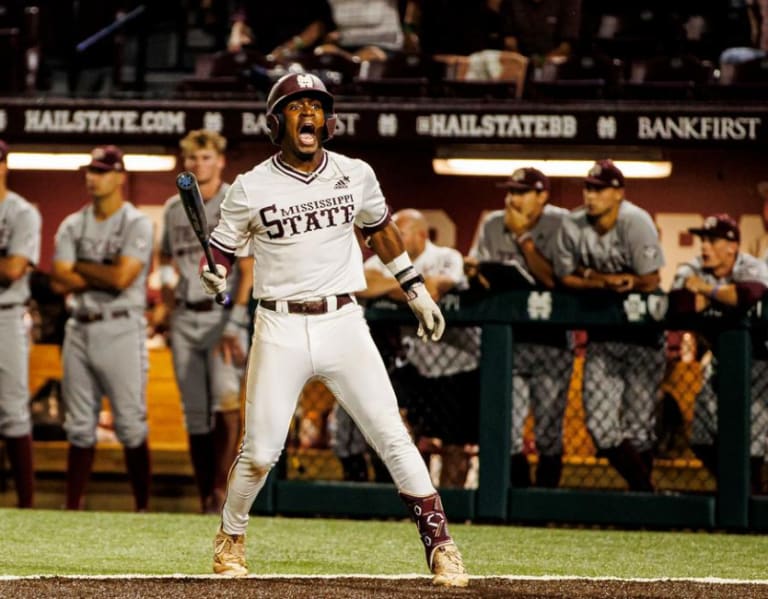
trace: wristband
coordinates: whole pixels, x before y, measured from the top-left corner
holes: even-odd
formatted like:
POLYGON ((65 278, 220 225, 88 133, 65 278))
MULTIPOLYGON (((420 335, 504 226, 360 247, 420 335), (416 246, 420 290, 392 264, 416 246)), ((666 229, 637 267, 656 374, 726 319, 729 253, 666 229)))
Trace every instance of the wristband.
POLYGON ((714 285, 714 286, 709 293, 709 297, 714 300, 717 300, 716 296, 717 292, 721 287, 722 285, 718 283, 714 285))
POLYGON ((385 265, 397 280, 409 301, 415 298, 416 294, 413 289, 416 285, 424 283, 424 278, 415 269, 412 264, 407 252, 403 253, 390 262, 385 265))

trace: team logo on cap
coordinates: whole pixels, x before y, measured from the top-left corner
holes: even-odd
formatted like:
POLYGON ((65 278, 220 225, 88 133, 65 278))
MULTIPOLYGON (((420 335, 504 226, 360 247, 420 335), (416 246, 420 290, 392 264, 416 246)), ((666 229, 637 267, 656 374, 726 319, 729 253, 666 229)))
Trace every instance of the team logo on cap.
POLYGON ((92 152, 92 158, 99 161, 103 160, 106 156, 106 154, 103 148, 95 148, 92 152))
POLYGON ((518 169, 512 173, 512 179, 515 181, 520 182, 524 181, 525 177, 525 170, 523 169, 518 169))
POLYGON ((595 164, 590 170, 588 174, 592 177, 598 177, 602 172, 602 168, 599 164, 595 164))
POLYGON ((314 87, 314 83, 313 79, 311 75, 304 74, 297 76, 296 81, 299 87, 306 88, 310 88, 314 87))
POLYGON ((717 226, 718 220, 716 217, 712 216, 706 218, 704 224, 704 228, 709 229, 715 228, 717 226))

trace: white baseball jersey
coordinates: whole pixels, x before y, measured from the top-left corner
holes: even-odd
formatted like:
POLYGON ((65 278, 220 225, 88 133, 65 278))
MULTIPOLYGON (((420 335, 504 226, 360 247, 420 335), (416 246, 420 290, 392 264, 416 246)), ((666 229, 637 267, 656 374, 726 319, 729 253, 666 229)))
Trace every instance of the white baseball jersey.
POLYGON ((251 241, 254 257, 254 298, 274 300, 305 300, 362 290, 366 287, 362 264, 362 254, 352 229, 354 225, 362 228, 380 226, 388 217, 388 209, 378 181, 371 167, 364 161, 324 150, 322 164, 310 174, 300 172, 281 160, 280 154, 272 156, 235 180, 221 206, 221 218, 211 237, 211 243, 230 253, 236 253, 251 241))
MULTIPOLYGON (((9 191, 5 198, 0 204, 0 256, 21 256, 27 259, 32 267, 39 263, 41 219, 39 210, 15 192, 9 191)), ((0 286, 0 304, 24 304, 29 298, 28 272, 5 288, 0 286)))
MULTIPOLYGON (((480 327, 464 327, 448 326, 439 344, 423 340, 418 338, 413 327, 404 327, 403 343, 408 361, 415 366, 421 375, 430 378, 452 375, 477 369, 480 352, 480 327)), ((457 290, 466 289, 468 285, 463 270, 463 256, 454 248, 437 246, 427 241, 424 251, 413 261, 414 268, 424 276, 435 276, 440 275, 450 277, 454 282, 457 290)), ((374 255, 366 261, 365 268, 375 269, 389 277, 393 276, 379 258, 374 255)))

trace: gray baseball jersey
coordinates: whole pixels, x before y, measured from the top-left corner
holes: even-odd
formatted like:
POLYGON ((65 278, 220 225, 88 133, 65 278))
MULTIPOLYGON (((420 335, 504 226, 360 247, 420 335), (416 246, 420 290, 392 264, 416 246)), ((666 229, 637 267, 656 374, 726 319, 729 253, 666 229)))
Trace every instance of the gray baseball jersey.
MULTIPOLYGON (((11 438, 24 436, 31 432, 28 380, 29 356, 29 334, 24 320, 26 313, 25 303, 29 298, 28 272, 8 286, 0 286, 0 337, 3 341, 0 353, 0 435, 11 438)), ((0 203, 0 256, 20 256, 26 258, 31 266, 39 263, 41 219, 39 211, 18 194, 9 191, 0 203)))
MULTIPOLYGON (((531 274, 521 249, 515 240, 515 236, 506 228, 504 221, 505 210, 496 210, 485 216, 481 224, 477 239, 468 254, 480 262, 495 262, 506 263, 515 262, 531 274)), ((548 260, 553 261, 556 251, 557 234, 563 219, 568 213, 567 209, 547 204, 543 209, 541 216, 530 231, 537 250, 548 260)))
MULTIPOLYGON (((208 433, 213 428, 213 412, 240 409, 240 385, 244 368, 225 362, 216 347, 224 332, 230 312, 214 302, 204 293, 198 279, 199 264, 204 252, 190 224, 180 198, 177 194, 165 202, 160 252, 172 259, 179 276, 175 290, 176 306, 171 318, 170 340, 175 374, 183 405, 187 432, 192 435, 208 433)), ((229 188, 229 184, 222 184, 215 196, 203 203, 210 233, 219 221, 221 204, 229 188)), ((231 296, 240 284, 240 271, 236 267, 227 278, 231 296)), ((248 348, 247 330, 238 330, 242 347, 248 348)))
MULTIPOLYGON (((179 195, 175 195, 165 203, 163 217, 163 228, 161 236, 160 249, 162 255, 172 258, 179 276, 175 291, 177 301, 195 303, 211 299, 204 292, 199 283, 199 262, 203 254, 200 243, 191 227, 179 195)), ((229 188, 229 184, 223 183, 213 198, 204 202, 204 207, 210 234, 218 222, 221 204, 229 188)), ((230 293, 236 289, 239 281, 237 268, 227 278, 230 293)))
POLYGON ((601 236, 589 222, 585 209, 581 208, 574 211, 565 218, 557 239, 557 247, 554 261, 555 273, 559 278, 573 273, 580 266, 604 273, 632 273, 638 275, 644 275, 655 271, 664 266, 664 259, 656 228, 649 213, 625 199, 620 204, 617 220, 614 227, 601 236))
MULTIPOLYGON (((699 276, 712 285, 745 282, 758 282, 768 287, 768 265, 765 261, 741 252, 737 256, 732 271, 727 276, 718 278, 711 271, 705 270, 699 257, 678 266, 672 286, 672 290, 684 288, 685 280, 691 276, 699 276)), ((768 441, 768 360, 763 358, 764 352, 760 350, 759 355, 753 355, 751 371, 751 416, 750 451, 752 456, 765 456, 768 441)), ((705 383, 696 399, 691 432, 691 442, 697 444, 712 444, 717 436, 717 397, 713 384, 713 378, 717 369, 717 360, 714 356, 704 372, 705 383)))
POLYGON ((145 391, 148 361, 144 312, 146 305, 146 277, 151 262, 152 242, 152 225, 151 220, 128 202, 103 222, 95 219, 91 204, 64 219, 56 234, 55 260, 65 262, 93 262, 110 265, 118 256, 130 256, 144 263, 141 272, 127 288, 119 292, 91 289, 72 294, 72 315, 67 323, 62 355, 63 365, 62 393, 67 409, 64 426, 70 443, 79 447, 92 447, 96 442, 97 421, 102 395, 109 398, 114 418, 117 438, 127 447, 137 447, 147 438, 145 391))
MULTIPOLYGON (((656 392, 664 371, 663 337, 653 330, 630 331, 619 329, 590 329, 583 379, 586 424, 598 448, 605 449, 617 446, 627 438, 639 452, 652 449, 654 438, 656 392)), ((562 277, 571 274, 580 266, 604 273, 628 273, 643 275, 656 271, 665 264, 656 228, 648 212, 624 199, 619 207, 617 220, 614 227, 602 235, 595 230, 583 208, 575 210, 565 218, 557 240, 557 251, 554 264, 556 276, 562 277)))
MULTIPOLYGON (((543 455, 554 455, 562 453, 562 425, 573 358, 571 350, 567 347, 565 334, 543 329, 539 326, 523 327, 514 329, 515 340, 513 363, 512 426, 511 434, 512 453, 522 452, 524 423, 529 411, 533 411, 535 436, 537 448, 543 455)), ((522 251, 511 232, 506 227, 504 221, 505 210, 498 210, 490 213, 482 221, 477 239, 470 251, 470 256, 481 262, 515 263, 533 276, 522 251)), ((538 220, 530 230, 536 249, 552 263, 556 252, 557 233, 568 211, 563 208, 546 204, 538 220)))

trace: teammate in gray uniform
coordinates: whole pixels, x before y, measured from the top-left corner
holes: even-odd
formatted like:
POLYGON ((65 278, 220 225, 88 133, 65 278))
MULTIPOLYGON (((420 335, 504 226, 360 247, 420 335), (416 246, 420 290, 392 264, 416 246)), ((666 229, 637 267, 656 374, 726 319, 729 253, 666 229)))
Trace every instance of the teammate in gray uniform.
POLYGON ((122 151, 114 146, 95 147, 85 174, 85 183, 92 202, 64 219, 57 232, 52 270, 52 288, 59 293, 70 294, 71 315, 67 322, 62 354, 63 366, 62 394, 66 407, 64 427, 70 444, 68 451, 66 509, 80 509, 95 454, 96 432, 102 398, 105 394, 110 402, 117 437, 124 447, 126 466, 138 512, 148 508, 150 473, 145 392, 148 368, 146 341, 146 280, 152 253, 152 222, 124 198, 122 189, 126 178, 122 151))
MULTIPOLYGON (((536 445, 539 455, 535 481, 537 486, 558 487, 562 470, 562 429, 573 357, 565 331, 545 329, 540 326, 517 326, 514 331, 513 382, 511 448, 511 481, 514 486, 531 486, 530 468, 523 450, 523 426, 529 411, 533 413, 536 445)), ((466 261, 469 273, 476 273, 482 263, 515 264, 533 277, 538 285, 552 289, 555 285, 552 263, 555 254, 557 233, 568 210, 548 204, 550 180, 536 168, 522 168, 513 172, 510 178, 499 186, 506 190, 505 209, 491 212, 483 219, 475 242, 466 261)))
MULTIPOLYGON (((631 490, 653 491, 652 475, 656 396, 664 371, 663 337, 655 331, 638 331, 590 328, 584 368, 583 395, 586 425, 599 451, 626 480, 631 490)), ((558 234, 555 273, 565 286, 577 290, 604 290, 621 294, 629 292, 651 292, 658 289, 660 280, 659 270, 665 263, 656 227, 646 211, 625 199, 623 173, 609 160, 599 160, 590 170, 584 181, 584 207, 576 210, 566 217, 558 234)))
POLYGON ((4 439, 14 479, 19 508, 29 508, 33 506, 34 496, 34 485, 32 429, 29 407, 29 391, 28 387, 30 338, 25 321, 27 313, 25 306, 30 297, 29 268, 39 262, 41 219, 39 211, 22 197, 7 188, 7 166, 8 146, 0 139, 0 337, 3 341, 0 351, 0 434, 4 439))
MULTIPOLYGON (((170 321, 170 341, 176 378, 184 409, 190 456, 199 492, 202 512, 218 513, 224 498, 228 471, 237 453, 241 425, 240 392, 248 343, 249 316, 247 310, 252 282, 252 258, 240 257, 230 281, 231 309, 224 309, 203 293, 198 281, 198 265, 202 255, 202 249, 189 223, 180 198, 176 194, 165 204, 159 261, 162 301, 153 315, 156 326, 170 321)), ((225 163, 226 139, 214 131, 196 130, 188 133, 180 142, 185 169, 196 175, 204 202, 208 225, 212 229, 218 223, 220 206, 229 186, 220 179, 225 163)))
MULTIPOLYGON (((701 255, 677 268, 670 295, 670 308, 678 312, 707 312, 715 314, 735 309, 747 310, 762 298, 768 285, 768 263, 739 250, 740 233, 737 223, 727 214, 717 214, 707 217, 701 227, 689 229, 689 232, 701 238, 701 255)), ((751 420, 750 447, 752 491, 758 493, 762 488, 762 471, 768 440, 768 354, 764 332, 752 331, 753 358, 751 369, 751 420)), ((704 370, 705 382, 695 401, 691 435, 691 446, 696 454, 713 474, 717 475, 717 397, 713 383, 718 366, 714 357, 704 370)), ((712 340, 702 339, 705 343, 712 340)))

